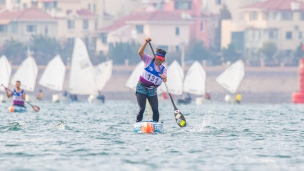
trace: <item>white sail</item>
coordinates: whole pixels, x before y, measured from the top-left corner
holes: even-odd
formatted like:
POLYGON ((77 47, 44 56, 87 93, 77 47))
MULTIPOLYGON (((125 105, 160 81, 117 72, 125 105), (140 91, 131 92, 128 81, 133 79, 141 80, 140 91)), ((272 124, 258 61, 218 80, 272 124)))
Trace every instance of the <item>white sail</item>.
POLYGON ((71 94, 88 95, 92 94, 93 95, 97 94, 96 90, 95 89, 95 83, 94 68, 91 62, 88 54, 87 49, 84 43, 80 38, 76 38, 75 41, 72 58, 69 85, 69 90, 71 94))
POLYGON ((58 55, 54 57, 48 64, 40 79, 39 84, 45 87, 55 91, 62 91, 63 87, 64 80, 65 76, 66 69, 64 64, 60 56, 58 55))
POLYGON ((244 77, 245 73, 244 64, 242 60, 240 60, 234 63, 219 76, 216 78, 216 82, 229 91, 231 92, 229 93, 235 93, 244 77))
POLYGON ((137 64, 135 68, 127 81, 125 85, 127 87, 135 91, 136 90, 136 86, 139 80, 139 78, 142 73, 144 69, 144 64, 143 62, 139 62, 141 63, 137 64))
POLYGON ((23 61, 19 68, 16 72, 11 81, 11 84, 14 85, 17 80, 21 81, 21 88, 26 90, 29 91, 33 92, 35 88, 36 80, 38 72, 38 68, 35 61, 33 57, 29 56, 23 61))
POLYGON ((95 67, 96 90, 101 91, 102 91, 106 84, 109 80, 111 78, 112 72, 113 61, 111 60, 102 63, 95 67))
MULTIPOLYGON (((10 64, 5 56, 2 56, 0 59, 0 84, 2 84, 6 87, 8 87, 11 75, 12 69, 10 64)), ((1 91, 4 91, 4 89, 2 88, 0 88, 1 91)))
MULTIPOLYGON (((178 62, 177 61, 173 61, 173 63, 168 67, 167 72, 167 84, 166 82, 169 92, 172 94, 178 95, 182 95, 183 81, 184 74, 182 69, 178 62)), ((166 92, 166 89, 163 83, 160 87, 160 91, 165 92, 166 92)))
POLYGON ((197 62, 197 61, 193 63, 189 69, 185 78, 184 83, 183 91, 187 93, 189 93, 197 95, 205 95, 206 81, 206 73, 205 71, 199 62, 197 62))

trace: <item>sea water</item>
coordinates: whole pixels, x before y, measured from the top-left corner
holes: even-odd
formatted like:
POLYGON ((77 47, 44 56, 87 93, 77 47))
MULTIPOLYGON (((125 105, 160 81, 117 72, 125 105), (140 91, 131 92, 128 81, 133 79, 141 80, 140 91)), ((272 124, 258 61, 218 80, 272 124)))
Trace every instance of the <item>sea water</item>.
POLYGON ((7 109, 10 104, 0 104, 0 170, 129 170, 133 171, 140 170, 235 170, 304 170, 304 105, 285 104, 281 105, 255 104, 245 104, 237 105, 233 104, 209 103, 201 105, 178 105, 179 110, 185 115, 188 125, 184 128, 179 128, 174 119, 173 106, 168 102, 160 102, 160 121, 164 122, 164 134, 138 134, 133 132, 133 125, 137 110, 137 104, 126 101, 109 101, 105 104, 91 104, 84 102, 65 104, 40 103, 40 112, 36 113, 29 107, 27 113, 9 113, 7 109))

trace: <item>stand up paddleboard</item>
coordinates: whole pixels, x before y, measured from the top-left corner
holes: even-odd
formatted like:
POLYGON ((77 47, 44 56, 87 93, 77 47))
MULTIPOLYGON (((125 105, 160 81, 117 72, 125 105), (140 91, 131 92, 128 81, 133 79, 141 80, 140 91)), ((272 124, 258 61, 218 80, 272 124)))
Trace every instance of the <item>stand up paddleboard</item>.
POLYGON ((21 113, 26 112, 26 107, 16 106, 10 106, 8 109, 10 113, 12 113, 16 112, 21 113))
POLYGON ((163 123, 155 122, 151 120, 152 121, 144 121, 138 122, 134 124, 133 123, 134 128, 134 132, 137 133, 162 133, 163 131, 163 123))

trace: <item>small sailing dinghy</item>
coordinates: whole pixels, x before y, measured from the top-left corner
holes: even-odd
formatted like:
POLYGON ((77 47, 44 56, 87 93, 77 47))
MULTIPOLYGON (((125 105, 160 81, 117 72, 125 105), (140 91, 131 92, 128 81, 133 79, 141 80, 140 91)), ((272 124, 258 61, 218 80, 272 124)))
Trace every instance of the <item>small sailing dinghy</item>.
MULTIPOLYGON (((245 70, 244 63, 242 60, 238 60, 230 66, 220 75, 216 78, 216 82, 221 85, 221 86, 227 90, 232 94, 236 93, 237 90, 245 75, 245 70)), ((225 101, 228 102, 234 102, 234 98, 227 94, 225 97, 225 101)))
MULTIPOLYGON (((179 63, 176 60, 172 62, 172 63, 168 68, 167 78, 167 83, 168 89, 171 94, 178 95, 182 95, 183 88, 183 84, 184 74, 183 70, 179 63)), ((160 89, 162 92, 166 92, 166 88, 164 84, 163 83, 160 87, 160 89)))
MULTIPOLYGON (((11 66, 6 57, 7 56, 2 56, 0 59, 0 84, 2 84, 6 87, 8 87, 11 75, 12 70, 11 66)), ((5 93, 4 94, 0 94, 0 103, 3 103, 7 101, 8 99, 5 93)), ((3 88, 1 86, 0 91, 1 91, 5 92, 3 88)))
POLYGON ((69 91, 71 94, 78 95, 97 95, 95 84, 95 75, 94 73, 95 69, 90 60, 86 46, 83 41, 79 38, 76 38, 75 41, 72 58, 70 75, 69 82, 69 91))
MULTIPOLYGON (((34 92, 35 88, 36 81, 38 72, 38 68, 36 63, 33 57, 32 56, 28 56, 22 63, 19 68, 16 72, 11 81, 11 85, 15 85, 15 83, 18 79, 21 83, 21 88, 27 91, 28 92, 34 92)), ((9 111, 12 112, 25 112, 26 110, 26 108, 18 110, 20 109, 18 108, 22 108, 24 107, 14 106, 14 110, 10 110, 13 108, 11 107, 10 106, 9 111)), ((26 101, 30 101, 29 95, 26 95, 26 101)))
MULTIPOLYGON (((100 64, 95 67, 95 86, 96 92, 101 91, 103 90, 106 84, 110 79, 112 75, 113 61, 111 60, 104 62, 100 64)), ((100 102, 102 101, 98 99, 97 96, 93 95, 90 95, 88 99, 88 101, 92 103, 93 102, 100 102)))
MULTIPOLYGON (((205 95, 206 83, 206 73, 205 71, 199 62, 195 61, 191 66, 188 71, 184 81, 183 91, 186 93, 195 94, 193 95, 203 96, 205 95)), ((203 97, 199 97, 195 99, 197 104, 201 104, 203 102, 204 98, 203 97)))
MULTIPOLYGON (((63 86, 65 77, 66 68, 60 56, 58 55, 57 55, 48 63, 46 68, 41 77, 39 83, 40 85, 47 88, 51 90, 60 92, 63 90, 63 86)), ((52 95, 52 102, 59 102, 62 98, 60 93, 58 93, 52 95)))
POLYGON ((139 80, 140 76, 142 73, 144 69, 144 64, 145 63, 142 62, 138 63, 130 76, 127 81, 125 85, 127 87, 131 89, 132 90, 136 91, 136 87, 139 80))

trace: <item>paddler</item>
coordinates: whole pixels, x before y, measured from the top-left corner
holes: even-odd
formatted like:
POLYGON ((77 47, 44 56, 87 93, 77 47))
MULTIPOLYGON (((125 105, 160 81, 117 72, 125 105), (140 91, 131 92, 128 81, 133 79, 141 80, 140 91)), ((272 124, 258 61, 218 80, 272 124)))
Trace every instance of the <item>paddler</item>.
POLYGON ((40 89, 38 94, 37 97, 38 100, 42 100, 43 98, 43 93, 41 89, 40 89))
POLYGON ((26 96, 26 94, 25 90, 20 88, 21 84, 21 82, 20 81, 16 81, 15 86, 15 88, 13 92, 9 92, 8 88, 5 87, 6 94, 8 98, 13 97, 13 105, 15 106, 19 106, 24 107, 24 100, 26 96))
POLYGON ((145 110, 146 102, 147 98, 149 102, 153 112, 153 121, 158 122, 159 120, 158 100, 157 91, 157 87, 159 87, 162 83, 167 81, 167 69, 163 66, 163 62, 165 62, 165 59, 166 51, 161 49, 156 49, 156 55, 155 53, 156 58, 153 58, 145 53, 144 54, 144 50, 146 46, 151 40, 151 38, 147 38, 139 50, 138 53, 141 59, 144 63, 144 69, 139 79, 136 89, 136 93, 137 101, 139 106, 139 110, 137 115, 136 122, 140 122, 143 118, 143 114, 145 110))
POLYGON ((238 104, 240 104, 242 99, 242 96, 239 92, 237 95, 236 93, 235 100, 238 104))
POLYGON ((103 104, 105 101, 105 99, 104 95, 101 94, 101 91, 98 91, 97 99, 101 101, 102 101, 103 104))

